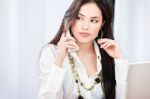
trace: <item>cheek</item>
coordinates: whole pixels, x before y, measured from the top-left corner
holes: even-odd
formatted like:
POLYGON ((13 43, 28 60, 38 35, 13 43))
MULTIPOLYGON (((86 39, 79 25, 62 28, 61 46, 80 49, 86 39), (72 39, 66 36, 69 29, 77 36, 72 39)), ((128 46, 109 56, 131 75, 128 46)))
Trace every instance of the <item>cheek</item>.
POLYGON ((71 28, 71 31, 73 35, 74 36, 76 32, 76 26, 73 25, 71 28))
POLYGON ((71 28, 71 30, 74 36, 76 33, 78 33, 79 28, 80 30, 80 25, 78 23, 74 23, 71 28))
POLYGON ((92 28, 92 30, 94 35, 97 36, 101 28, 101 26, 99 25, 92 28))

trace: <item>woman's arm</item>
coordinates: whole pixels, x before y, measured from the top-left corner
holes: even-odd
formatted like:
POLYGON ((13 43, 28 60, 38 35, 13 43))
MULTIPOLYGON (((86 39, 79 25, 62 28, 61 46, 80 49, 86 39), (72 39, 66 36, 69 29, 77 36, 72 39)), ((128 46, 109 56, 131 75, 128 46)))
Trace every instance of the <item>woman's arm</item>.
POLYGON ((127 91, 127 82, 128 68, 128 61, 126 60, 115 59, 115 65, 116 63, 115 68, 116 83, 116 99, 126 99, 127 91))
POLYGON ((128 62, 125 60, 124 59, 123 55, 120 49, 119 45, 116 41, 109 39, 106 38, 98 40, 98 42, 100 45, 100 47, 104 49, 108 54, 109 55, 113 58, 115 59, 115 69, 116 85, 116 99, 126 99, 126 90, 127 82, 128 66, 128 62))
POLYGON ((48 45, 46 46, 45 46, 40 57, 39 65, 40 73, 39 80, 40 78, 40 88, 38 96, 38 99, 63 99, 62 83, 65 73, 65 68, 61 68, 60 66, 56 66, 54 63, 54 45, 48 45))

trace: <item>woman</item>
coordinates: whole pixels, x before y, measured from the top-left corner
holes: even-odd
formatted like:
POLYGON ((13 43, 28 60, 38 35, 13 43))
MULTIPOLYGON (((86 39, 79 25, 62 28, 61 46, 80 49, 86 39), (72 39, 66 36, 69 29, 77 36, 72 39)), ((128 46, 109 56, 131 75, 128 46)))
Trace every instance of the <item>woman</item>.
POLYGON ((126 94, 126 83, 128 67, 128 63, 124 59, 117 42, 113 40, 114 38, 112 32, 111 24, 112 20, 112 15, 110 7, 107 0, 74 0, 70 7, 65 14, 63 21, 58 32, 54 38, 50 43, 45 46, 42 52, 40 60, 40 71, 41 69, 40 80, 41 82, 39 94, 39 99, 124 99, 126 94), (69 31, 71 36, 68 35, 69 31))

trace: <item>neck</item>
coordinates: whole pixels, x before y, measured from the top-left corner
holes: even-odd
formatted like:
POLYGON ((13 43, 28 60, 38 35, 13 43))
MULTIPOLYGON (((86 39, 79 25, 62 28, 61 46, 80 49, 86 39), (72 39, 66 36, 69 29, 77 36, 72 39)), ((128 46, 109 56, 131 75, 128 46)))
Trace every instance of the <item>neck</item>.
POLYGON ((82 54, 82 55, 86 54, 93 53, 95 52, 94 48, 94 44, 93 43, 95 42, 85 43, 79 43, 78 41, 77 45, 78 43, 79 49, 77 53, 78 55, 82 54))

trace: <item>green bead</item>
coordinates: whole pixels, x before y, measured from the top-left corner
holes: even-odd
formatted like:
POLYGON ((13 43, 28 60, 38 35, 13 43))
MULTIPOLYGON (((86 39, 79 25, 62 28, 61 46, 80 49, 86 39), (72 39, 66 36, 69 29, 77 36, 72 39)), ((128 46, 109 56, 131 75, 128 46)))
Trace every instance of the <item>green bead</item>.
POLYGON ((78 83, 78 80, 76 78, 75 82, 78 83))
POLYGON ((100 78, 96 78, 95 81, 96 83, 100 83, 100 78))
POLYGON ((83 96, 79 95, 78 98, 79 99, 84 99, 83 96))
POLYGON ((81 83, 81 86, 83 86, 83 83, 81 83))

